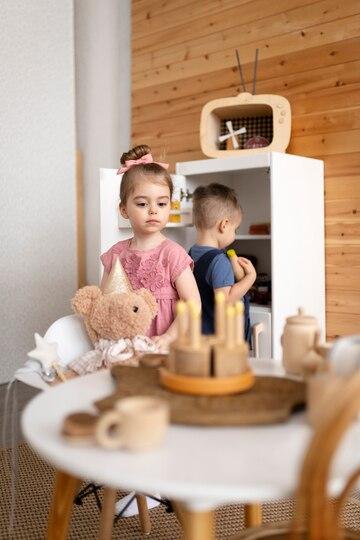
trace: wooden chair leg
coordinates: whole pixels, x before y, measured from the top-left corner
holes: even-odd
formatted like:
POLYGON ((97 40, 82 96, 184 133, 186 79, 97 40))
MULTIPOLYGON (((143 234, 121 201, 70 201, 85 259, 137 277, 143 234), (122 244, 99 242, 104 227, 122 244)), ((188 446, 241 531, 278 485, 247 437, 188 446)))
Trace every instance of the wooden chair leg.
POLYGON ((215 538, 215 533, 214 514, 213 510, 203 511, 195 511, 190 509, 179 503, 173 503, 174 509, 183 528, 185 540, 211 540, 215 538))
POLYGON ((251 504, 245 504, 245 524, 246 528, 260 526, 262 523, 262 508, 261 504, 255 503, 251 504))
POLYGON ((149 513, 147 505, 146 496, 140 494, 136 494, 136 499, 139 512, 139 516, 141 528, 143 534, 150 534, 151 528, 151 522, 149 513))
POLYGON ((80 480, 62 471, 57 471, 56 475, 52 501, 50 509, 48 521, 47 540, 66 540, 68 532, 74 498, 77 490, 81 482, 80 480))
POLYGON ((99 540, 111 540, 115 510, 116 490, 111 488, 104 488, 104 494, 101 514, 100 525, 100 529, 99 540))
POLYGON ((181 504, 173 500, 171 500, 171 503, 174 510, 176 516, 182 528, 184 528, 184 513, 183 508, 181 504))

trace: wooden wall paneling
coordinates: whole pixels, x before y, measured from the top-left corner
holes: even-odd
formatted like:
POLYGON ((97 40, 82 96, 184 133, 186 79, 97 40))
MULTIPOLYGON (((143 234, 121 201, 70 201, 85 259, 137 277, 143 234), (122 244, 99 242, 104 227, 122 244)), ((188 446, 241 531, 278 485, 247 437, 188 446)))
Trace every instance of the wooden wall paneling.
POLYGON ((142 138, 153 137, 161 138, 170 135, 185 133, 194 133, 198 134, 199 128, 194 120, 194 116, 191 112, 190 114, 186 114, 175 117, 173 115, 171 123, 168 118, 159 118, 146 122, 142 121, 140 117, 138 117, 137 122, 133 122, 132 131, 132 136, 135 141, 140 137, 142 138))
MULTIPOLYGON (((158 147, 163 148, 168 154, 171 148, 171 152, 191 151, 198 143, 198 133, 194 132, 194 133, 179 134, 171 135, 166 135, 160 140, 156 136, 152 137, 147 137, 146 142, 152 149, 158 147)), ((141 136, 137 140, 133 138, 133 144, 141 144, 144 140, 141 136)))
MULTIPOLYGON (((289 53, 319 46, 328 43, 332 43, 338 40, 348 39, 358 36, 360 31, 360 14, 341 19, 341 24, 337 20, 281 35, 265 40, 257 38, 254 42, 243 45, 241 49, 241 58, 244 63, 252 62, 254 57, 254 50, 257 46, 260 51, 260 58, 264 59, 282 54, 285 50, 289 53)), ((206 73, 226 67, 234 67, 234 47, 203 56, 181 62, 173 63, 153 69, 132 74, 132 84, 134 89, 148 87, 154 84, 161 84, 171 81, 175 81, 188 77, 206 73)))
POLYGON ((326 299, 327 309, 328 313, 333 313, 356 314, 359 316, 359 331, 360 329, 360 290, 333 290, 331 289, 327 291, 326 299))
POLYGON ((358 106, 360 105, 360 83, 348 84, 350 85, 332 87, 318 91, 310 92, 309 95, 294 98, 292 102, 292 114, 295 116, 302 114, 306 114, 318 111, 324 111, 349 107, 358 106))
MULTIPOLYGON (((325 169, 326 184, 330 189, 330 184, 329 177, 339 177, 346 178, 346 176, 358 176, 359 179, 360 171, 360 153, 350 153, 340 154, 330 156, 326 156, 325 169)), ((336 197, 336 189, 337 185, 335 182, 333 185, 333 192, 336 197)), ((326 191, 326 199, 330 197, 331 193, 326 191)), ((323 156, 316 156, 320 159, 323 159, 323 156)), ((356 183, 354 189, 356 194, 356 183)))
MULTIPOLYGON (((293 117, 313 112, 337 109, 356 106, 360 104, 360 93, 358 92, 360 83, 360 61, 352 61, 347 63, 304 71, 290 75, 286 75, 265 80, 258 80, 257 87, 258 93, 279 93, 291 101, 293 117), (308 100, 311 94, 312 99, 308 100)), ((176 95, 163 94, 163 99, 150 103, 146 101, 142 106, 139 101, 134 99, 133 109, 134 115, 134 123, 161 119, 164 114, 167 119, 168 113, 189 114, 189 110, 196 110, 209 100, 220 97, 236 95, 240 89, 239 86, 209 90, 205 88, 189 97, 176 95)), ((306 69, 306 57, 302 68, 306 69)), ((360 58, 360 39, 358 53, 360 58)), ((161 94, 162 85, 158 89, 161 94)))
POLYGON ((359 316, 356 314, 344 314, 342 313, 336 314, 329 312, 327 320, 327 336, 330 341, 338 337, 345 335, 358 334, 360 330, 359 320, 359 316))
MULTIPOLYGON (((335 82, 333 87, 305 91, 303 90, 300 94, 292 93, 292 91, 277 90, 275 85, 268 85, 268 89, 272 89, 274 93, 280 93, 289 99, 292 109, 293 123, 296 124, 296 118, 302 115, 337 109, 344 109, 350 107, 360 107, 360 82, 353 84, 337 86, 335 82)), ((183 98, 166 100, 162 102, 152 104, 151 106, 137 107, 133 108, 133 125, 151 121, 155 122, 155 130, 157 120, 168 119, 169 124, 173 122, 174 117, 193 114, 200 118, 201 110, 205 103, 212 99, 216 99, 222 96, 224 97, 224 93, 221 89, 210 93, 206 93, 195 95, 190 98, 183 98)), ((258 84, 259 93, 266 93, 265 84, 258 84)), ((233 94, 227 93, 227 97, 233 95, 237 95, 235 91, 233 94)), ((355 72, 355 77, 359 76, 360 72, 355 72)), ((317 84, 321 85, 321 78, 317 84)), ((316 72, 312 75, 316 78, 316 72)), ((194 123, 197 118, 194 117, 194 123)))
MULTIPOLYGON (((133 50, 134 53, 154 51, 162 48, 163 50, 181 43, 207 37, 212 41, 214 34, 226 33, 222 49, 227 48, 226 43, 232 35, 236 33, 236 28, 239 24, 246 25, 246 34, 251 38, 253 25, 257 25, 259 21, 277 14, 277 21, 271 21, 276 23, 281 18, 284 24, 286 20, 286 13, 290 10, 311 4, 310 0, 278 0, 274 2, 268 2, 264 0, 253 0, 249 1, 239 0, 233 9, 225 10, 220 13, 209 13, 204 11, 203 17, 169 28, 164 23, 162 29, 155 33, 144 31, 143 35, 135 34, 133 50), (158 43, 163 43, 160 48, 158 43)), ((338 7, 331 3, 323 9, 323 16, 327 16, 326 10, 331 12, 338 7)), ((307 12, 303 14, 299 12, 297 16, 306 18, 307 12)), ((322 2, 330 2, 333 0, 322 0, 322 2)), ((197 4, 205 3, 203 0, 197 4)), ((312 2, 316 5, 320 2, 312 2)), ((171 24, 175 24, 174 18, 171 24)))
MULTIPOLYGON (((287 81, 291 81, 291 76, 299 77, 300 72, 304 77, 312 75, 310 79, 314 82, 322 78, 322 70, 328 67, 330 71, 337 68, 338 78, 335 82, 342 86, 342 77, 351 75, 352 70, 346 70, 346 63, 360 59, 360 37, 350 39, 313 48, 307 49, 305 53, 301 50, 290 54, 286 53, 266 59, 261 59, 258 71, 258 84, 266 84, 271 85, 273 80, 276 85, 276 80, 284 80, 284 89, 287 81), (315 73, 311 74, 311 70, 320 70, 318 78, 315 73), (344 66, 342 70, 338 67, 344 66)), ((223 97, 227 89, 229 93, 234 92, 234 88, 239 87, 240 83, 238 71, 234 54, 234 66, 184 79, 179 84, 172 81, 163 84, 145 88, 133 89, 133 107, 142 106, 163 101, 174 98, 187 97, 206 92, 210 93, 215 90, 224 89, 223 97)), ((246 83, 251 83, 253 75, 253 66, 251 62, 243 66, 243 72, 246 83)), ((272 88, 268 92, 273 93, 272 88)))
MULTIPOLYGON (((199 100, 192 101, 189 114, 188 100, 177 101, 160 104, 156 108, 158 114, 157 118, 153 107, 148 107, 149 111, 141 110, 134 112, 133 125, 133 140, 146 137, 157 137, 160 141, 173 134, 198 133, 198 125, 196 121, 200 116, 198 101, 205 103, 210 99, 206 96, 199 96, 199 100), (171 120, 168 119, 171 114, 171 120), (185 111, 182 106, 186 107, 185 111)), ((360 128, 360 106, 331 111, 315 112, 314 114, 308 113, 304 115, 294 115, 292 131, 294 144, 304 144, 296 139, 298 136, 355 130, 360 128)), ((312 107, 324 107, 324 102, 317 92, 309 92, 313 97, 312 107)), ((353 62, 350 72, 360 79, 360 62, 353 62)), ((326 144, 322 143, 321 147, 312 146, 310 155, 317 155, 327 148, 326 144)), ((289 99, 291 104, 297 103, 296 96, 286 92, 278 91, 289 99)), ((335 92, 347 94, 345 85, 340 87, 335 85, 335 92)), ((323 81, 325 85, 328 81, 319 75, 318 81, 323 81)), ((345 151, 350 151, 350 148, 346 146, 345 151)), ((312 145, 312 139, 307 143, 312 145)), ((341 149, 337 147, 336 154, 341 149)), ((347 145, 346 139, 343 144, 347 145)), ((360 90, 358 94, 360 101, 360 90)))
POLYGON ((289 153, 301 155, 314 156, 321 154, 325 156, 329 154, 336 154, 339 152, 343 153, 347 151, 352 152, 356 152, 360 151, 360 131, 358 128, 357 130, 310 135, 299 137, 292 137, 290 145, 288 149, 289 153))
MULTIPOLYGON (((356 107, 352 107, 335 110, 323 111, 318 113, 295 116, 292 127, 292 136, 294 137, 309 134, 327 133, 343 131, 349 131, 360 128, 360 106, 356 107)), ((359 71, 359 77, 360 75, 360 62, 358 62, 356 67, 359 71)))
POLYGON ((192 0, 161 0, 163 1, 155 0, 132 0, 132 20, 133 26, 144 19, 155 18, 160 14, 167 13, 173 16, 174 10, 178 8, 182 8, 182 9, 192 3, 192 0))
MULTIPOLYGON (((359 291, 360 287, 357 277, 359 271, 359 267, 356 267, 351 264, 351 265, 344 267, 326 266, 326 284, 327 290, 332 290, 338 292, 338 291, 347 290, 351 293, 355 291, 359 291)), ((359 246, 356 247, 359 249, 359 246)))
MULTIPOLYGON (((147 45, 142 51, 138 51, 136 44, 133 52, 136 63, 134 67, 134 72, 149 68, 187 60, 232 47, 239 47, 244 43, 250 43, 256 39, 274 36, 283 33, 287 23, 291 26, 291 16, 287 17, 288 12, 293 8, 298 8, 300 0, 280 0, 275 3, 267 3, 261 19, 253 10, 260 9, 264 6, 264 0, 253 0, 251 14, 248 10, 241 18, 237 14, 244 11, 244 6, 240 5, 230 12, 223 12, 217 25, 211 25, 211 34, 207 29, 207 25, 212 22, 212 17, 207 16, 203 19, 176 28, 176 32, 172 32, 173 45, 170 45, 166 34, 170 31, 166 28, 157 34, 158 41, 152 46, 147 45), (167 46, 159 48, 158 43, 166 41, 167 46), (248 30, 251 22, 251 31, 248 30)), ((301 23, 297 21, 294 27, 289 30, 298 28, 301 23)), ((309 4, 311 0, 303 0, 301 4, 309 4)))
POLYGON ((360 198, 357 198, 355 192, 355 197, 350 199, 343 199, 325 200, 325 219, 329 221, 329 222, 333 219, 353 219, 357 217, 360 221, 360 198))
MULTIPOLYGON (((249 0, 197 0, 196 2, 187 0, 178 0, 170 2, 153 2, 151 7, 146 1, 141 9, 133 10, 133 22, 134 24, 133 35, 135 39, 150 35, 156 33, 162 33, 171 30, 174 34, 174 27, 178 33, 178 26, 187 27, 191 22, 193 25, 195 20, 201 18, 202 20, 211 18, 209 26, 216 24, 213 19, 218 13, 222 18, 225 10, 226 13, 231 8, 249 3, 249 0)), ((145 46, 150 46, 147 42, 145 46)))
POLYGON ((327 267, 342 267, 348 269, 356 268, 360 269, 360 251, 358 246, 354 245, 346 245, 340 246, 328 245, 326 251, 326 263, 327 267))
POLYGON ((325 220, 325 233, 327 242, 331 244, 337 243, 343 245, 347 243, 352 244, 352 245, 356 244, 360 246, 360 221, 359 217, 352 219, 343 219, 337 218, 329 219, 325 220))
POLYGON ((188 161, 192 161, 202 159, 206 159, 206 156, 199 150, 194 151, 185 151, 178 153, 174 153, 170 152, 166 154, 166 160, 170 165, 170 170, 175 173, 175 165, 177 162, 188 161))
MULTIPOLYGON (((357 175, 341 176, 332 176, 326 177, 325 182, 325 196, 326 200, 333 200, 350 199, 357 196, 359 194, 360 184, 360 171, 358 171, 357 175)), ((326 164, 325 167, 326 170, 326 164)))
POLYGON ((199 124, 202 105, 213 99, 235 95, 241 90, 234 52, 235 47, 239 48, 246 82, 251 86, 255 48, 260 46, 260 62, 258 72, 257 93, 278 93, 290 99, 293 116, 293 130, 289 152, 316 157, 325 160, 325 223, 326 245, 327 327, 328 338, 359 332, 360 292, 360 95, 360 7, 359 1, 338 2, 334 0, 309 1, 305 0, 250 1, 216 0, 193 2, 186 0, 133 0, 133 83, 132 87, 133 141, 150 143, 155 156, 165 156, 173 171, 176 162, 205 158, 200 150, 199 124))
MULTIPOLYGON (((243 49, 243 45, 254 44, 258 41, 284 35, 313 26, 315 20, 317 25, 336 20, 340 17, 352 16, 359 13, 359 0, 348 0, 343 5, 336 0, 326 0, 316 3, 312 3, 308 0, 301 2, 303 4, 310 4, 299 7, 299 0, 281 0, 277 2, 267 3, 267 17, 263 12, 261 19, 253 20, 249 31, 249 19, 243 17, 223 18, 233 26, 225 31, 222 27, 217 33, 212 26, 212 33, 200 37, 198 29, 188 24, 180 30, 179 41, 176 45, 159 48, 159 43, 167 42, 166 36, 159 32, 158 39, 154 48, 147 47, 143 53, 133 51, 134 62, 133 67, 133 74, 151 69, 176 63, 185 63, 190 60, 201 57, 205 58, 218 51, 239 48, 243 49), (238 20, 241 24, 237 26, 233 24, 238 20)), ((252 4, 254 9, 259 0, 254 0, 252 4)), ((243 6, 238 6, 237 11, 243 11, 243 6)), ((202 21, 202 31, 206 24, 202 21)))

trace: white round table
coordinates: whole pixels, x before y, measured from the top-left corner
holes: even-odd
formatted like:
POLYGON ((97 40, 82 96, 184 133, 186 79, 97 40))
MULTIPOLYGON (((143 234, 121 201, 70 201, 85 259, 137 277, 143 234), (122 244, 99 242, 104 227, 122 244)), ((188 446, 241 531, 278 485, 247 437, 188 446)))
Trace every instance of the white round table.
MULTIPOLYGON (((110 394, 114 387, 109 371, 104 371, 71 380, 37 396, 27 405, 22 417, 22 427, 25 438, 37 453, 56 468, 75 478, 87 479, 101 485, 144 493, 159 493, 166 498, 184 503, 191 512, 200 513, 227 503, 259 503, 292 495, 296 486, 305 450, 311 436, 311 429, 307 424, 303 413, 294 414, 286 423, 260 426, 236 427, 202 427, 170 425, 164 444, 160 448, 144 453, 133 453, 121 450, 111 451, 93 445, 81 446, 72 445, 62 438, 60 433, 63 420, 66 415, 77 410, 95 411, 93 402, 110 394)), ((336 457, 329 489, 336 493, 343 487, 345 479, 360 461, 360 423, 356 423, 348 433, 336 457)), ((269 360, 253 359, 252 363, 256 373, 283 376, 282 370, 269 360)))

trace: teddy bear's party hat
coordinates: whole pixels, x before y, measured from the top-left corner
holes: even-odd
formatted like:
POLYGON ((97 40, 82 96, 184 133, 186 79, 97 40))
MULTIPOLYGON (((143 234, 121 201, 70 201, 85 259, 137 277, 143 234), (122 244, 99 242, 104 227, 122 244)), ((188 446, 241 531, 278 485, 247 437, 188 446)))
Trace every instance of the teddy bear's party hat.
POLYGON ((118 256, 117 255, 113 263, 111 271, 102 289, 103 294, 105 295, 113 293, 124 293, 128 292, 132 290, 130 283, 126 274, 121 264, 118 256))

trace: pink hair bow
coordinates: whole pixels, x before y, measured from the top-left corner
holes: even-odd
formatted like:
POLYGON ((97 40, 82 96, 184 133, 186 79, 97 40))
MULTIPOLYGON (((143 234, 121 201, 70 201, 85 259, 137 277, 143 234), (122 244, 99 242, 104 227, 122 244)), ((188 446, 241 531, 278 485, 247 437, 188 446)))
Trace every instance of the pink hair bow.
POLYGON ((124 165, 120 168, 118 169, 117 174, 121 174, 126 172, 127 171, 132 167, 136 165, 143 164, 151 163, 155 163, 159 165, 165 169, 168 169, 169 165, 168 163, 154 162, 153 158, 151 153, 149 153, 136 160, 126 160, 124 165))

